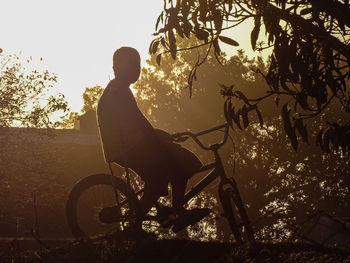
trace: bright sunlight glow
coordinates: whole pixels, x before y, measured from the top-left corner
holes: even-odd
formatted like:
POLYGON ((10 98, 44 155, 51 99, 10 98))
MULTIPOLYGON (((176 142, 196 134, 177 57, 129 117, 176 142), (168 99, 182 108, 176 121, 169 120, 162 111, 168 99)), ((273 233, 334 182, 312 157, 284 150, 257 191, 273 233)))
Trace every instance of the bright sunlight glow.
MULTIPOLYGON (((58 74, 58 88, 65 95, 70 107, 74 111, 80 111, 82 104, 82 94, 86 87, 91 87, 97 85, 104 87, 113 76, 112 65, 112 56, 116 48, 126 45, 135 47, 140 52, 143 62, 147 59, 149 45, 153 37, 155 22, 163 7, 163 0, 135 0, 131 1, 109 0, 26 0, 1 0, 1 8, 0 21, 1 31, 0 46, 3 50, 3 54, 21 54, 23 58, 33 57, 33 64, 43 58, 38 65, 49 70, 50 72, 58 74)), ((248 31, 243 28, 236 31, 233 37, 242 45, 230 51, 234 53, 239 47, 251 52, 248 31)))

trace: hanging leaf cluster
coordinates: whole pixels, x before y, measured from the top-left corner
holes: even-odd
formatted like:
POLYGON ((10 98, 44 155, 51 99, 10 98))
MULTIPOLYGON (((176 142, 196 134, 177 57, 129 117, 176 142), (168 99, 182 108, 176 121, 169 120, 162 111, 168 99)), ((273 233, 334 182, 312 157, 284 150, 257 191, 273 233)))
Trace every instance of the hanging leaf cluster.
MULTIPOLYGON (((305 120, 318 116, 334 102, 340 104, 342 112, 348 114, 348 119, 339 120, 338 125, 343 126, 350 118, 350 6, 349 1, 317 0, 306 1, 302 0, 291 1, 287 0, 240 0, 236 1, 228 0, 164 0, 164 10, 158 18, 156 25, 156 38, 150 45, 150 54, 157 54, 157 63, 160 64, 162 53, 170 53, 175 60, 178 51, 203 46, 208 46, 207 55, 212 48, 219 61, 222 54, 220 44, 227 44, 234 47, 238 45, 238 41, 231 39, 226 33, 228 29, 232 29, 249 19, 254 22, 250 32, 251 48, 258 51, 266 49, 271 49, 270 65, 267 73, 262 74, 269 86, 268 95, 253 101, 258 102, 271 96, 275 97, 276 106, 280 107, 279 102, 287 98, 294 113, 288 122, 288 110, 282 107, 281 116, 284 122, 285 130, 294 148, 297 149, 299 136, 303 141, 308 141, 305 120), (197 37, 201 44, 193 47, 178 47, 176 41, 176 35, 183 38, 197 37), (264 31, 266 38, 266 43, 261 42, 263 35, 264 31)), ((237 118, 237 114, 243 119, 242 111, 238 114, 236 108, 233 115, 232 111, 230 116, 237 118)), ((195 69, 189 79, 190 88, 195 76, 195 69)), ((205 60, 205 55, 203 60, 196 63, 195 68, 199 67, 205 60)))
POLYGON ((221 93, 226 99, 224 105, 224 115, 226 120, 233 130, 236 125, 240 130, 247 128, 250 122, 248 115, 250 112, 254 112, 258 119, 261 128, 263 128, 263 124, 264 124, 262 115, 258 107, 258 103, 251 104, 250 100, 239 90, 235 90, 233 85, 228 87, 224 85, 221 85, 222 91, 221 89, 221 93), (233 99, 237 99, 243 102, 243 106, 239 107, 233 105, 233 99))
POLYGON ((152 41, 149 48, 149 54, 157 54, 156 62, 160 65, 162 53, 170 53, 173 59, 176 59, 177 52, 188 49, 187 47, 177 47, 176 36, 189 39, 193 36, 207 45, 209 49, 214 48, 215 54, 220 55, 221 51, 219 41, 232 46, 239 46, 238 42, 226 36, 221 35, 222 31, 228 28, 224 28, 225 15, 228 20, 228 10, 222 8, 225 1, 217 0, 208 0, 194 1, 196 0, 170 1, 164 0, 164 10, 157 19, 155 28, 156 32, 154 35, 158 37, 152 41), (159 28, 160 23, 164 27, 159 28))

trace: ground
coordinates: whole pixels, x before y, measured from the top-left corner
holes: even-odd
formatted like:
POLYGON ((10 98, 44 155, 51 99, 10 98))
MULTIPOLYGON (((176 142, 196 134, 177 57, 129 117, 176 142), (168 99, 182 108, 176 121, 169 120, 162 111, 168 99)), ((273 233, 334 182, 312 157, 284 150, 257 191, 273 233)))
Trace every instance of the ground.
POLYGON ((259 243, 253 248, 246 246, 239 246, 234 243, 204 242, 174 239, 172 240, 157 240, 153 235, 147 234, 122 233, 118 232, 106 236, 102 236, 89 241, 83 239, 70 242, 55 248, 48 248, 43 245, 34 250, 24 250, 19 247, 9 243, 8 246, 2 246, 0 253, 1 262, 22 263, 52 262, 57 263, 70 262, 78 263, 82 262, 86 263, 93 262, 95 263, 122 262, 134 263, 139 262, 149 262, 156 263, 161 262, 174 263, 199 262, 203 263, 210 262, 220 263, 245 262, 314 262, 330 262, 350 263, 350 248, 327 248, 299 243, 289 243, 267 244, 259 243))

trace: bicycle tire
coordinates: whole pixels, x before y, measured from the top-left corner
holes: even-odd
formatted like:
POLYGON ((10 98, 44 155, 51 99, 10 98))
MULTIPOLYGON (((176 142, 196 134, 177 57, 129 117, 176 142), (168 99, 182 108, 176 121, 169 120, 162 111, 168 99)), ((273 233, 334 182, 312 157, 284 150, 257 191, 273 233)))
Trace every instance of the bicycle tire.
POLYGON ((255 240, 254 234, 249 221, 248 216, 245 209, 239 194, 235 189, 234 185, 230 184, 222 193, 221 198, 222 205, 224 210, 225 216, 229 224, 236 241, 241 244, 242 244, 245 239, 250 245, 254 246, 255 240))
MULTIPOLYGON (((81 216, 80 213, 79 205, 83 198, 84 194, 96 187, 106 187, 106 191, 112 192, 108 195, 114 195, 114 205, 116 202, 115 192, 121 197, 123 196, 126 204, 125 209, 129 209, 127 213, 135 213, 137 206, 137 202, 138 200, 135 194, 125 182, 120 178, 107 174, 94 174, 82 179, 75 184, 69 195, 66 205, 66 216, 68 225, 72 234, 75 238, 86 237, 91 237, 96 234, 87 233, 87 229, 82 226, 84 220, 92 220, 92 224, 96 223, 96 228, 105 228, 103 223, 97 218, 87 218, 81 216)), ((129 222, 133 229, 141 228, 141 221, 134 220, 129 222)), ((102 209, 98 207, 94 208, 90 202, 86 206, 88 208, 92 207, 92 209, 102 209)), ((120 225, 120 221, 115 224, 120 225)), ((95 233, 98 234, 105 234, 103 233, 95 233)), ((85 209, 84 205, 82 208, 85 209)))
POLYGON ((242 234, 238 225, 236 214, 235 202, 232 193, 232 189, 225 189, 220 197, 221 198, 221 202, 224 212, 224 216, 228 222, 232 233, 237 243, 241 244, 243 243, 242 234))

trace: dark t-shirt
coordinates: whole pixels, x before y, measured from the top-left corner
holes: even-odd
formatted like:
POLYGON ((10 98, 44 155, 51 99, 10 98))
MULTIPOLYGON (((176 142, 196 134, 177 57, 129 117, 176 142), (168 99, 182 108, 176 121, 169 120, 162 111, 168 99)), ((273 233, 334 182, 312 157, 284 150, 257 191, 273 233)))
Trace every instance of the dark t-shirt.
POLYGON ((142 140, 154 137, 154 130, 152 126, 139 109, 130 88, 116 79, 109 82, 100 99, 98 104, 97 113, 99 128, 106 162, 116 161, 138 144, 142 140))

